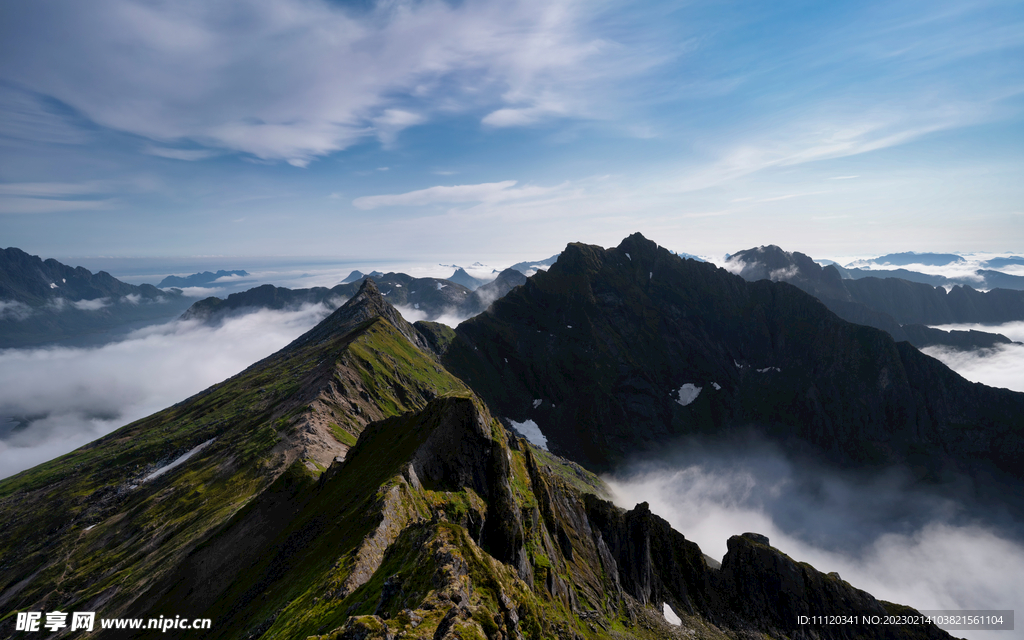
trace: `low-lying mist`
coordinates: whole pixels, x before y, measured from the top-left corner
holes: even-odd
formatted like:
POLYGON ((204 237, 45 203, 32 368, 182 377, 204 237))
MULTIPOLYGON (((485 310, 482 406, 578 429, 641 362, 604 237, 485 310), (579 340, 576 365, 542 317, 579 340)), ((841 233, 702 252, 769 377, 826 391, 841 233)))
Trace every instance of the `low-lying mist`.
MULTIPOLYGON (((607 481, 619 506, 630 508, 643 501, 709 555, 721 561, 728 537, 750 531, 768 535, 772 545, 796 560, 810 563, 821 572, 838 572, 844 580, 878 598, 925 609, 1024 609, 1024 526, 969 502, 969 488, 957 487, 945 492, 914 484, 909 475, 896 470, 872 474, 828 469, 808 460, 795 461, 775 447, 753 438, 723 443, 682 442, 674 453, 653 461, 631 464, 607 481)), ((973 638, 987 638, 986 632, 955 632, 973 638)))
POLYGON ((94 348, 53 347, 0 350, 0 477, 6 477, 70 451, 117 428, 180 401, 239 372, 282 347, 324 318, 330 311, 320 304, 289 311, 262 311, 230 318, 214 328, 194 321, 175 321, 134 331, 121 341, 94 348))
POLYGON ((448 309, 438 317, 432 318, 425 311, 408 306, 397 306, 395 307, 407 322, 412 323, 423 320, 428 320, 446 325, 453 328, 457 327, 460 323, 472 316, 462 315, 455 308, 448 309))
MULTIPOLYGON (((963 351, 941 346, 925 347, 922 352, 938 359, 965 378, 974 382, 979 382, 989 386, 1024 392, 1024 344, 1004 344, 991 349, 983 349, 963 351)), ((1001 334, 1017 342, 1024 342, 1024 322, 1012 322, 999 325, 967 324, 940 325, 935 327, 944 330, 977 330, 1001 334)))

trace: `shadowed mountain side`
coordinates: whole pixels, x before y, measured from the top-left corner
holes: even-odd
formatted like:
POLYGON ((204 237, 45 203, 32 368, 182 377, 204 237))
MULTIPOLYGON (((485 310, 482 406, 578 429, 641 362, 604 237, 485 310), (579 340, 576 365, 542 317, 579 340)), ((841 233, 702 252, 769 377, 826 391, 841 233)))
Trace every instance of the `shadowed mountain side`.
POLYGON ((43 260, 12 247, 0 250, 0 348, 20 347, 83 337, 110 331, 136 323, 170 319, 179 314, 188 303, 179 290, 162 291, 148 284, 138 286, 127 284, 102 271, 94 274, 83 267, 72 268, 53 259, 43 260))
POLYGON ((968 382, 939 362, 875 329, 845 322, 826 309, 818 300, 790 285, 766 281, 748 282, 712 265, 682 260, 635 233, 612 250, 572 243, 553 266, 495 303, 489 311, 460 325, 442 361, 502 415, 517 421, 534 420, 555 452, 599 470, 607 470, 628 457, 681 436, 719 433, 751 425, 796 448, 802 442, 841 462, 859 465, 903 463, 913 465, 924 478, 941 479, 950 471, 996 467, 1019 481, 1024 475, 1024 395, 968 382))

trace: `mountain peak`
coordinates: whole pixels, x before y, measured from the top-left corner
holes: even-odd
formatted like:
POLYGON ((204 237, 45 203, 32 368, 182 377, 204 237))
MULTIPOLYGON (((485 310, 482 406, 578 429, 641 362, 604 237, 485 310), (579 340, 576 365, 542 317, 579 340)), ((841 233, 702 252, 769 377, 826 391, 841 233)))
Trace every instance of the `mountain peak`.
POLYGON ((323 342, 329 339, 346 334, 368 320, 379 317, 385 319, 397 329, 413 344, 426 352, 430 351, 427 343, 415 328, 403 318, 396 308, 388 303, 377 287, 372 278, 366 277, 355 295, 312 329, 298 338, 285 348, 286 352, 312 343, 323 342))

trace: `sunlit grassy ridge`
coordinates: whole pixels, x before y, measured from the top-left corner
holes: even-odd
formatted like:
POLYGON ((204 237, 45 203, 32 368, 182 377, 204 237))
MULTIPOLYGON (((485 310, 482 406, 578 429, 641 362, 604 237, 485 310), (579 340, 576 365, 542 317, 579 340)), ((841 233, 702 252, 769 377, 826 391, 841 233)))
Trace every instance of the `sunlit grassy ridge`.
POLYGON ((352 396, 352 405, 332 407, 347 418, 334 432, 340 445, 351 445, 366 422, 420 407, 430 398, 466 388, 410 343, 390 323, 375 317, 324 344, 310 345, 275 356, 186 401, 124 427, 87 446, 0 482, 0 508, 6 516, 0 524, 0 592, 32 576, 28 584, 7 592, 7 605, 58 608, 103 602, 119 610, 135 598, 181 556, 269 486, 302 451, 293 452, 296 424, 325 379, 352 396), (209 439, 215 440, 182 466, 146 483, 147 474, 209 439))

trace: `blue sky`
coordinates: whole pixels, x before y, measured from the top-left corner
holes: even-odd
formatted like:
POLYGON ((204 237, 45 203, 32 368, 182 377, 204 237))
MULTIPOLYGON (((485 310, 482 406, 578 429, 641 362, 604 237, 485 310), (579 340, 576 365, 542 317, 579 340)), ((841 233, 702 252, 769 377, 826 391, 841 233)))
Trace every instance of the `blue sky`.
POLYGON ((904 251, 1024 251, 1024 5, 1018 2, 579 2, 559 0, 335 3, 319 0, 137 2, 132 0, 42 1, 0 4, 0 244, 48 256, 334 256, 345 259, 482 260, 497 263, 550 256, 572 240, 612 246, 635 230, 675 250, 712 256, 770 242, 820 258, 904 251))

